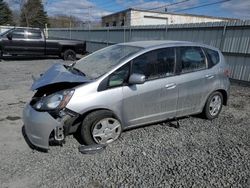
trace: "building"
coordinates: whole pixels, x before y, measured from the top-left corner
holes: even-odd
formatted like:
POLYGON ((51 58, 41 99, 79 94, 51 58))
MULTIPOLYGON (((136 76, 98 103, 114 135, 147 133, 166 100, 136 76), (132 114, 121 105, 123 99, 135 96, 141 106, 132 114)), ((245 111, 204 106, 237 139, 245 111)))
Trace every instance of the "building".
POLYGON ((182 24, 193 23, 212 22, 231 21, 237 19, 233 19, 218 17, 207 16, 188 14, 181 14, 166 12, 159 12, 146 10, 136 9, 131 8, 122 11, 105 16, 102 17, 102 25, 103 27, 126 26, 132 26, 153 25, 159 25, 182 24))

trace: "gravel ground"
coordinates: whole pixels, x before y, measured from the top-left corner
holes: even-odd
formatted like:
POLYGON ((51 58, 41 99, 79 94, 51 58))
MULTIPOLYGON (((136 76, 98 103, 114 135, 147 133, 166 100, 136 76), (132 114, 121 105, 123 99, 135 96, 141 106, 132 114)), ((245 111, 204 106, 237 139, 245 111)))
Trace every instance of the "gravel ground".
POLYGON ((23 124, 21 118, 22 110, 26 102, 30 100, 32 93, 29 89, 32 83, 31 74, 38 75, 54 63, 63 61, 58 59, 28 60, 7 60, 0 62, 0 105, 1 109, 0 114, 0 187, 250 187, 250 87, 232 86, 229 106, 224 107, 219 118, 212 121, 204 120, 197 117, 191 117, 180 120, 180 129, 170 127, 168 123, 157 124, 124 132, 118 141, 108 146, 102 153, 91 155, 84 155, 78 152, 79 142, 72 136, 66 137, 66 143, 63 147, 57 146, 51 147, 49 152, 45 153, 30 149, 23 138, 21 131, 23 124))

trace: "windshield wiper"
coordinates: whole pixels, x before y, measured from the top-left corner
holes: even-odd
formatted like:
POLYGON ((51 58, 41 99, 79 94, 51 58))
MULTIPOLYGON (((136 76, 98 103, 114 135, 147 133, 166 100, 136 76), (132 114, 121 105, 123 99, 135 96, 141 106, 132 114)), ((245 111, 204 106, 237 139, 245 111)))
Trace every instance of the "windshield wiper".
POLYGON ((72 73, 75 74, 80 75, 86 77, 86 74, 81 71, 73 66, 72 65, 70 66, 65 66, 67 69, 68 70, 72 73))
POLYGON ((68 66, 70 67, 74 67, 76 63, 76 61, 74 62, 73 63, 68 66))

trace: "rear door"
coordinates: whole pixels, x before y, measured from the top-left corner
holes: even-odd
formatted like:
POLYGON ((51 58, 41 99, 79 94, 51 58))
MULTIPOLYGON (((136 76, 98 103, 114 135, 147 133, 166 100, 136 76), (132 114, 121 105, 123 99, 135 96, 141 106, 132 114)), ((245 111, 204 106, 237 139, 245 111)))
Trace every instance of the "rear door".
POLYGON ((178 94, 177 115, 178 117, 192 114, 200 111, 204 103, 203 98, 207 91, 207 86, 205 81, 206 77, 205 73, 207 68, 207 63, 204 52, 200 47, 190 46, 183 47, 178 47, 178 65, 180 73, 178 77, 178 94))
POLYGON ((218 65, 220 61, 220 56, 218 52, 214 50, 206 48, 203 48, 204 53, 205 52, 207 60, 208 68, 205 72, 204 70, 205 81, 206 89, 203 101, 205 102, 210 94, 214 91, 221 87, 221 80, 223 80, 224 76, 225 75, 221 73, 225 70, 222 71, 220 66, 218 65))
POLYGON ((44 36, 41 31, 42 30, 36 29, 27 29, 27 34, 28 38, 27 43, 27 50, 29 54, 44 55, 45 53, 45 40, 44 36))
POLYGON ((162 120, 176 116, 176 108, 177 104, 178 92, 175 82, 175 67, 176 57, 175 48, 165 48, 163 49, 159 49, 148 52, 136 58, 132 62, 132 67, 131 74, 135 73, 144 74, 146 77, 146 81, 144 84, 130 85, 123 87, 123 116, 125 120, 125 124, 129 126, 133 126, 148 123, 162 120))

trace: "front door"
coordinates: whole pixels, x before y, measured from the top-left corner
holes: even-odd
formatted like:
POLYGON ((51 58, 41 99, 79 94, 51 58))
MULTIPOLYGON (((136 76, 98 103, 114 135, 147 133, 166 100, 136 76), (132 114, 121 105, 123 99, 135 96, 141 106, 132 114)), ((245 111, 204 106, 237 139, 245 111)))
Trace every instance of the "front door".
POLYGON ((175 48, 162 48, 164 49, 159 49, 148 52, 136 58, 132 62, 132 67, 131 74, 135 73, 140 74, 144 74, 146 77, 146 82, 143 84, 129 85, 123 87, 123 102, 122 106, 123 110, 123 116, 125 121, 125 125, 129 126, 133 126, 163 120, 169 118, 175 117, 176 113, 176 109, 178 96, 178 90, 177 86, 175 82, 175 64, 176 58, 175 48))
POLYGON ((11 31, 12 37, 12 39, 8 39, 7 35, 6 34, 3 38, 3 44, 4 50, 3 48, 4 53, 15 54, 24 54, 26 53, 27 37, 25 34, 25 29, 21 28, 17 28, 11 31))

